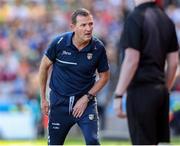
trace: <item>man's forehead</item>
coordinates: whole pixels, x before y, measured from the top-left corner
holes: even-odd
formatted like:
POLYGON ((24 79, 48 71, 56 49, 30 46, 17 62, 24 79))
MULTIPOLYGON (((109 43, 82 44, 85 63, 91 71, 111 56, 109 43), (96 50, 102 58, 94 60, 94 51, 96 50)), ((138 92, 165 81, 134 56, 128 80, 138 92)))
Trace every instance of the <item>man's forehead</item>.
POLYGON ((79 22, 80 23, 89 21, 87 22, 93 22, 93 18, 92 15, 85 16, 79 15, 78 15, 76 19, 77 23, 79 22))

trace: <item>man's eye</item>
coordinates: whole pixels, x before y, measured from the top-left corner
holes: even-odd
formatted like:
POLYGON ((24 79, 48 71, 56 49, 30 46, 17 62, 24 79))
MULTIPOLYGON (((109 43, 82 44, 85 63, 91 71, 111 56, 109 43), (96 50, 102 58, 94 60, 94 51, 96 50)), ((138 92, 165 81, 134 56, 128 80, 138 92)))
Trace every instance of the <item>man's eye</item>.
POLYGON ((94 23, 89 23, 89 26, 92 26, 93 24, 94 23))

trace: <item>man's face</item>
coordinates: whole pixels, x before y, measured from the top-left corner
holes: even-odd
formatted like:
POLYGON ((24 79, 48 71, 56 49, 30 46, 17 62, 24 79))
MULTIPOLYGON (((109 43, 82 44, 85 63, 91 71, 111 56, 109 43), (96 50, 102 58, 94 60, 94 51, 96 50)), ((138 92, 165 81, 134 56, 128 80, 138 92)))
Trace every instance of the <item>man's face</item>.
POLYGON ((76 20, 76 24, 72 24, 71 26, 74 32, 75 32, 75 36, 80 40, 84 42, 89 41, 91 38, 92 37, 93 25, 94 21, 93 23, 93 18, 90 14, 90 16, 79 16, 81 15, 77 16, 76 20))

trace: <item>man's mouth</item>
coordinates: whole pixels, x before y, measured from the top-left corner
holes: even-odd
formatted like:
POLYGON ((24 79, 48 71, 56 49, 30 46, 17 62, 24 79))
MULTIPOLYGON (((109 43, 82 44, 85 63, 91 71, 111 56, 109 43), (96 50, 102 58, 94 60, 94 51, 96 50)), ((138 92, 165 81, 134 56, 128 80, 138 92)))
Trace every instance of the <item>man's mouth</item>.
POLYGON ((91 36, 91 33, 86 33, 85 36, 91 36))

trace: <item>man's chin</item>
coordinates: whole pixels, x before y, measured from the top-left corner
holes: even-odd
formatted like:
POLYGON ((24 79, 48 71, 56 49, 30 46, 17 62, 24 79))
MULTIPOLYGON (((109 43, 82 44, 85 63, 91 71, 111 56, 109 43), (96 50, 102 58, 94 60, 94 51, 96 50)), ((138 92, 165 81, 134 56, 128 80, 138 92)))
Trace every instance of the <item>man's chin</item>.
POLYGON ((84 40, 86 41, 90 41, 92 37, 93 36, 88 36, 90 37, 85 37, 84 40))

